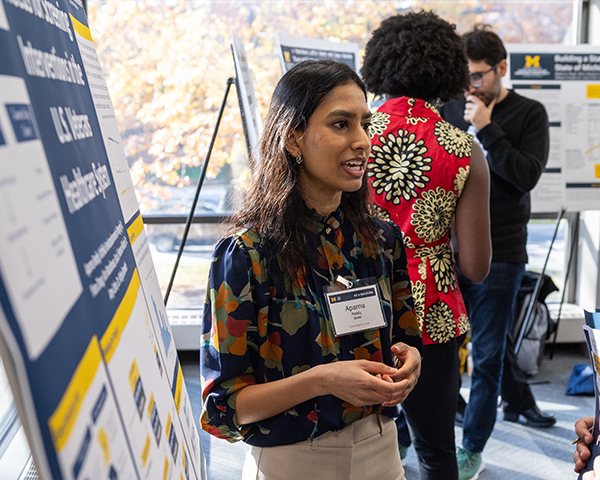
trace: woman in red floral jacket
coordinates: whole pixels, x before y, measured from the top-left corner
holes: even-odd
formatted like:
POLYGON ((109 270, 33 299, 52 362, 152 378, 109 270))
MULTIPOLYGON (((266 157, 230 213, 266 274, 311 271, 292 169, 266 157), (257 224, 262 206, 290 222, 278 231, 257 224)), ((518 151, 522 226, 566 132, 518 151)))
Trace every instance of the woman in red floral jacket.
POLYGON ((403 232, 416 311, 422 332, 424 354, 421 379, 404 405, 420 464, 421 478, 450 480, 458 478, 455 453, 454 422, 459 385, 458 346, 456 338, 469 330, 468 317, 457 282, 454 261, 467 277, 476 283, 482 281, 488 273, 491 254, 489 218, 489 171, 482 151, 472 137, 444 121, 434 106, 462 94, 469 85, 468 68, 461 41, 452 25, 429 11, 391 17, 384 21, 368 43, 361 73, 370 92, 384 96, 386 101, 373 115, 371 128, 372 148, 368 172, 375 204, 380 215, 394 221, 403 232), (452 228, 456 247, 453 253, 451 242, 452 228))

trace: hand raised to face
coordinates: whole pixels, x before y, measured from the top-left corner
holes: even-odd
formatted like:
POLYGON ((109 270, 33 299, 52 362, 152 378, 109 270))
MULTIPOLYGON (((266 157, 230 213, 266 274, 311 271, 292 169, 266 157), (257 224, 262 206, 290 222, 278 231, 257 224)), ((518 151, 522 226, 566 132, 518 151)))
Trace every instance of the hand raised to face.
POLYGON ((493 109, 496 103, 496 99, 495 98, 486 106, 484 102, 478 97, 474 95, 467 95, 464 114, 464 120, 475 127, 479 131, 491 123, 491 117, 493 109))

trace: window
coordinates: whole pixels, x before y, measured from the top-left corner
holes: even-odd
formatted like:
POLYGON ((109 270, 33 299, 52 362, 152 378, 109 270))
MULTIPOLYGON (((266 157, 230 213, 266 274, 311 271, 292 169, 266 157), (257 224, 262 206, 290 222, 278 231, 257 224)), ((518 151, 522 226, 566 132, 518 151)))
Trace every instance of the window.
POLYGON ((10 480, 16 480, 27 464, 30 458, 30 454, 27 443, 24 438, 24 433, 21 426, 11 391, 5 371, 4 364, 0 359, 0 478, 10 480))
MULTIPOLYGON (((533 43, 562 43, 569 36, 573 11, 573 1, 480 2, 402 1, 256 1, 160 0, 146 1, 124 0, 94 0, 89 3, 89 22, 114 105, 142 211, 147 223, 155 263, 162 287, 166 288, 183 228, 182 224, 148 224, 159 214, 162 221, 180 221, 189 211, 199 172, 206 155, 228 78, 235 75, 230 47, 231 29, 243 38, 254 79, 257 98, 264 118, 270 96, 282 72, 276 46, 276 33, 358 43, 363 48, 371 32, 385 17, 413 9, 433 9, 441 16, 455 23, 459 32, 466 31, 475 23, 491 23, 506 42, 533 43)), ((236 94, 230 94, 211 159, 196 215, 207 216, 225 215, 236 208, 237 194, 248 179, 247 155, 236 94)), ((222 231, 215 224, 197 223, 192 229, 169 302, 170 308, 202 306, 206 279, 212 244, 222 231)))
POLYGON ((556 231, 557 224, 555 219, 537 219, 535 218, 528 223, 528 233, 527 250, 529 261, 527 265, 527 269, 537 272, 541 272, 546 263, 545 274, 551 277, 553 281, 560 290, 552 293, 546 298, 546 302, 560 302, 562 296, 569 253, 569 222, 567 218, 562 218, 556 231), (555 231, 556 236, 552 245, 552 251, 550 248, 555 231))
POLYGON ((9 383, 5 373, 4 364, 0 358, 0 451, 2 451, 2 447, 5 443, 4 441, 10 441, 8 437, 13 425, 15 410, 13 399, 9 383))

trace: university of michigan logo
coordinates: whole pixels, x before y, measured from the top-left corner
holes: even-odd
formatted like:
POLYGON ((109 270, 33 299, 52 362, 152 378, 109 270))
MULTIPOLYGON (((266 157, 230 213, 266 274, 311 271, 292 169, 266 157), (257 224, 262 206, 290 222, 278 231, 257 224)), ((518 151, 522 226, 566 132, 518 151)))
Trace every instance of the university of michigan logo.
POLYGON ((540 66, 540 55, 525 55, 525 67, 528 68, 539 68, 540 66))

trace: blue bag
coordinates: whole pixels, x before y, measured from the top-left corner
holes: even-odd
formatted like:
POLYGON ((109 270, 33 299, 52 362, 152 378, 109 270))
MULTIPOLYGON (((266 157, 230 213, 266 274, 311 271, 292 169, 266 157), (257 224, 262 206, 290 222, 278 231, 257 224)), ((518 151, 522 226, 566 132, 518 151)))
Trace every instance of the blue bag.
POLYGON ((582 363, 574 366, 573 370, 570 376, 565 395, 588 395, 593 396, 595 395, 594 382, 594 369, 588 364, 582 363))

